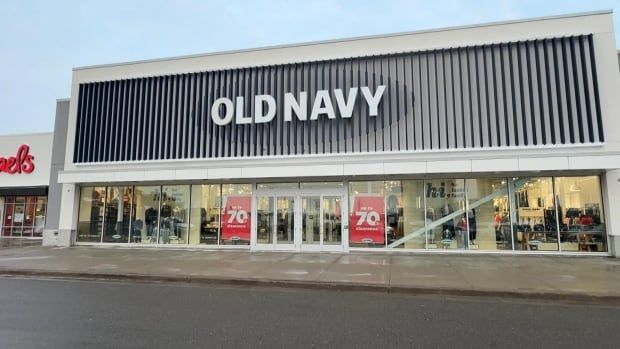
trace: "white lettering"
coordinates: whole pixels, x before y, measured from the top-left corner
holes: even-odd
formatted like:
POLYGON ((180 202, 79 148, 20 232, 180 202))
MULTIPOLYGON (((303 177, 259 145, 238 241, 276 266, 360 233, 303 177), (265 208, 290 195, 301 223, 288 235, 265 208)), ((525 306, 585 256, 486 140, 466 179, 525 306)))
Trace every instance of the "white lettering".
POLYGON ((265 123, 270 122, 274 118, 276 111, 276 103, 274 97, 267 95, 257 95, 255 98, 255 123, 265 123), (265 101, 267 104, 267 109, 266 114, 263 109, 265 101))
POLYGON ((229 98, 223 97, 215 100, 211 109, 211 114, 213 122, 219 126, 223 126, 228 124, 232 121, 233 117, 234 109, 233 103, 229 98), (225 108, 225 113, 223 117, 221 116, 220 111, 220 107, 222 104, 225 108))
POLYGON ((356 214, 359 218, 356 225, 361 226, 365 224, 371 226, 377 226, 380 220, 380 216, 378 212, 374 211, 356 211, 356 214))
MULTIPOLYGON (((368 86, 349 88, 347 92, 342 89, 322 90, 317 91, 308 118, 308 92, 300 91, 298 96, 291 92, 284 93, 283 110, 284 121, 291 122, 295 116, 299 121, 316 120, 325 115, 331 120, 335 120, 338 116, 343 119, 348 119, 352 117, 355 110, 360 90, 368 106, 368 116, 377 116, 379 105, 386 89, 386 85, 379 85, 373 93, 368 86), (333 96, 336 100, 336 106, 333 105, 333 96), (339 114, 336 114, 335 106, 339 114)), ((211 107, 211 118, 216 125, 225 126, 233 122, 239 125, 269 123, 274 119, 278 110, 275 97, 267 94, 253 96, 254 110, 253 116, 246 114, 246 100, 246 96, 237 96, 234 101, 229 98, 223 97, 216 99, 211 107)))
POLYGON ((236 118, 235 120, 236 124, 251 124, 252 122, 252 117, 246 117, 242 114, 244 114, 244 97, 239 95, 236 99, 236 106, 235 110, 236 118))
POLYGON ((372 94, 367 86, 361 87, 361 91, 368 105, 369 109, 369 116, 377 116, 378 112, 378 106, 381 100, 383 94, 385 90, 385 85, 379 85, 376 90, 374 96, 372 94))
POLYGON ((229 217, 227 222, 230 224, 242 224, 246 222, 248 218, 248 214, 247 211, 241 209, 239 210, 228 210, 229 217))
POLYGON ((356 101, 358 89, 356 87, 349 89, 349 93, 346 103, 344 99, 344 92, 340 89, 335 89, 334 92, 336 99, 339 111, 342 118, 351 118, 355 104, 355 99, 356 101))
POLYGON ((299 120, 303 121, 307 120, 307 92, 300 92, 299 103, 295 98, 295 96, 291 93, 286 93, 284 97, 284 120, 289 122, 292 121, 292 112, 294 112, 299 120))
POLYGON ((328 90, 319 90, 316 94, 311 113, 310 120, 317 120, 319 115, 323 114, 327 115, 329 119, 334 119, 336 118, 330 96, 328 90))

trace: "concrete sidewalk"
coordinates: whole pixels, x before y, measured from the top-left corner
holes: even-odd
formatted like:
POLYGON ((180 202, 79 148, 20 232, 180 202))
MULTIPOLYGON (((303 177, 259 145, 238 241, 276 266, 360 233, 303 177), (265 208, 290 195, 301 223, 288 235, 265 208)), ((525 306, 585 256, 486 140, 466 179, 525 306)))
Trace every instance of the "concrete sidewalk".
POLYGON ((129 279, 170 282, 199 282, 319 288, 362 289, 383 291, 459 295, 483 295, 528 298, 601 301, 620 303, 620 260, 602 257, 533 256, 425 254, 348 253, 350 254, 226 251, 152 249, 133 249, 102 247, 85 247, 55 248, 23 245, 0 249, 0 275, 121 279, 129 279))

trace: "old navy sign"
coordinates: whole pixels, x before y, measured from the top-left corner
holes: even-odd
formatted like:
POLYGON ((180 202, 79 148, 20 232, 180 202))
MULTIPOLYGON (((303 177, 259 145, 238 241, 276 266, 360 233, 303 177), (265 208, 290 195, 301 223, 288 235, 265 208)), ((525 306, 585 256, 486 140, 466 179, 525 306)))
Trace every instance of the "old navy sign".
MULTIPOLYGON (((284 98, 283 116, 284 121, 291 122, 294 115, 299 121, 318 120, 320 116, 332 119, 337 119, 336 108, 341 119, 351 118, 356 102, 359 97, 358 89, 368 107, 368 116, 377 116, 379 104, 385 90, 385 85, 379 85, 373 93, 367 86, 350 88, 345 96, 343 89, 333 89, 333 95, 335 99, 335 104, 329 90, 318 90, 316 94, 310 110, 308 110, 308 94, 302 90, 297 98, 293 93, 285 93, 284 98)), ((254 115, 244 115, 246 101, 243 96, 237 96, 234 104, 231 99, 224 97, 215 100, 211 109, 211 117, 214 123, 220 126, 228 125, 233 121, 239 125, 257 123, 268 123, 276 117, 276 100, 272 95, 263 94, 254 96, 254 115)))
POLYGON ((17 174, 25 173, 26 174, 32 173, 35 167, 33 160, 34 160, 34 156, 29 153, 30 149, 28 145, 22 144, 18 149, 15 156, 4 157, 0 156, 0 173, 17 174))

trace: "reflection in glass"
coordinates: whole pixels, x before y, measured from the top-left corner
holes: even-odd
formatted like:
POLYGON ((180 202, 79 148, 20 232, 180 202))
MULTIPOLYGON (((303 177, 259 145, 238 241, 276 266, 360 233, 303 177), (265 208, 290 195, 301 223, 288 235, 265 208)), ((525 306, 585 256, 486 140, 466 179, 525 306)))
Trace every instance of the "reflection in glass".
POLYGON ((32 237, 33 231, 33 227, 35 216, 36 201, 36 197, 32 196, 27 196, 25 199, 25 208, 24 213, 23 224, 22 237, 32 237))
POLYGON ((320 196, 302 196, 302 244, 320 244, 320 221, 321 217, 320 210, 320 196))
POLYGON ((244 194, 247 195, 251 195, 252 193, 252 185, 250 184, 222 184, 222 195, 240 195, 244 194))
POLYGON ((403 181, 386 181, 386 215, 388 234, 388 247, 415 249, 424 249, 426 240, 425 236, 424 207, 424 180, 405 180, 403 181))
POLYGON ((26 198, 22 196, 15 197, 15 201, 13 215, 13 222, 11 232, 11 236, 20 237, 22 236, 25 217, 26 198))
POLYGON ((105 207, 105 218, 103 242, 126 243, 129 241, 129 228, 132 211, 132 187, 107 187, 107 197, 105 207))
POLYGON ((265 244, 272 243, 273 234, 274 218, 274 198, 270 196, 258 196, 257 199, 257 244, 265 244))
POLYGON ((467 196, 469 203, 468 220, 470 249, 491 250, 512 250, 512 238, 510 221, 507 178, 482 178, 480 179, 466 179, 467 196))
MULTIPOLYGON (((35 212, 34 228, 33 237, 41 237, 45 224, 46 215, 47 201, 47 197, 37 197, 35 212)), ((0 216, 1 218, 1 213, 0 216)))
POLYGON ((342 242, 342 225, 341 196, 325 196, 323 199, 323 245, 340 245, 342 242))
POLYGON ((101 236, 104 223, 103 224, 104 215, 105 187, 82 187, 80 197, 80 202, 77 232, 77 242, 101 242, 101 236))
POLYGON ((552 177, 532 177, 530 178, 514 178, 509 181, 513 188, 514 194, 513 200, 514 206, 514 228, 515 250, 533 250, 558 251, 558 234, 552 181, 552 177))
POLYGON ((157 243, 160 200, 161 195, 159 186, 136 186, 134 190, 135 210, 135 220, 132 224, 132 242, 137 243, 157 243))
POLYGON ((5 212, 2 224, 3 226, 2 232, 3 236, 10 236, 11 232, 15 202, 15 196, 7 196, 5 202, 5 212))
POLYGON ((219 237, 220 217, 220 211, 221 187, 218 183, 214 185, 192 185, 190 228, 189 244, 218 244, 219 237))
POLYGON ((425 182, 427 237, 427 248, 432 249, 466 249, 468 242, 468 223, 465 206, 465 196, 464 179, 440 179, 436 180, 430 180, 425 182))
POLYGON ((190 189, 189 185, 162 186, 162 194, 160 214, 159 243, 164 244, 188 244, 188 239, 189 207, 190 203, 190 189))
MULTIPOLYGON (((401 181, 385 181, 386 223, 386 233, 388 246, 404 236, 403 217, 403 209, 402 211, 403 201, 402 195, 403 193, 403 189, 401 181)), ((403 247, 402 243, 399 247, 403 247)))
POLYGON ((0 197, 0 231, 2 236, 25 237, 41 237, 45 222, 45 214, 47 197, 43 196, 39 197, 35 196, 8 196, 4 197, 0 197))
POLYGON ((558 177, 554 178, 560 224, 561 251, 598 252, 607 252, 605 221, 604 219, 600 180, 598 176, 584 176, 582 177, 558 177))
POLYGON ((4 228, 3 230, 4 224, 4 217, 5 201, 4 197, 1 197, 0 195, 0 235, 4 236, 4 228))
POLYGON ((276 240, 277 244, 294 244, 294 206, 295 201, 294 197, 277 197, 276 205, 277 207, 277 222, 276 231, 277 235, 276 240))

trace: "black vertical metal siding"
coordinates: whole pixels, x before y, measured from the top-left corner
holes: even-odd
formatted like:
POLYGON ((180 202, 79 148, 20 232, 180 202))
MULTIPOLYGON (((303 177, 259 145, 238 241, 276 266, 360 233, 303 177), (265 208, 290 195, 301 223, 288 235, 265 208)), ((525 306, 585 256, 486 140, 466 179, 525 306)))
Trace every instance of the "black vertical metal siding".
POLYGON ((604 141, 592 35, 577 36, 355 58, 193 73, 81 84, 79 89, 74 158, 77 163, 149 160, 219 158, 315 154, 432 150, 595 143, 604 141), (262 124, 217 126, 211 120, 211 106, 218 97, 229 97, 236 107, 236 96, 244 97, 243 115, 247 117, 255 114, 253 96, 267 93, 276 98, 276 117, 269 123, 262 124), (330 120, 323 116, 314 121, 300 121, 294 116, 291 122, 284 121, 284 94, 291 91, 297 98, 302 90, 307 93, 308 119, 318 90, 330 90, 337 120, 330 120), (340 87, 344 92, 346 101, 350 87, 369 86, 374 93, 378 85, 386 85, 377 117, 369 117, 367 104, 359 90, 352 118, 340 119, 333 90, 340 87))

